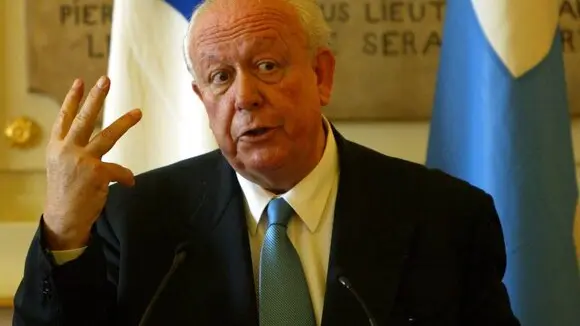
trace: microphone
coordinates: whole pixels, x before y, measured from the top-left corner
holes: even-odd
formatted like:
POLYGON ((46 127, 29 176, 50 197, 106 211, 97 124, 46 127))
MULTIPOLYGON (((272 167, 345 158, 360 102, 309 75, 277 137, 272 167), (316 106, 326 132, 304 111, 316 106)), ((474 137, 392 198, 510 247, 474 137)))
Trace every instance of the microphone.
POLYGON ((353 295, 360 305, 364 311, 369 321, 369 325, 372 326, 378 326, 378 324, 363 300, 356 291, 347 277, 343 276, 339 276, 338 279, 339 283, 344 287, 349 290, 349 292, 353 294, 353 295))
POLYGON ((179 267, 185 259, 187 255, 186 249, 189 244, 188 242, 184 242, 179 244, 176 248, 172 264, 170 268, 166 274, 165 274, 154 295, 147 306, 145 311, 139 323, 139 326, 143 326, 147 324, 152 313, 154 307, 159 298, 166 287, 169 281, 179 267))

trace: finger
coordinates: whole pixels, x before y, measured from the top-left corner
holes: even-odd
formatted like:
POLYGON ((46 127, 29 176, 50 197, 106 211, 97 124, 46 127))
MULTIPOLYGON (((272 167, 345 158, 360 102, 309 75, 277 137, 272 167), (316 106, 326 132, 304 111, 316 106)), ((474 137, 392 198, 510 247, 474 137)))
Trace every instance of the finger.
POLYGON ((93 87, 87 97, 85 102, 73 121, 67 137, 76 144, 83 146, 89 141, 90 137, 94 130, 96 119, 102 107, 110 86, 110 82, 108 78, 103 75, 93 87))
POLYGON ((89 143, 86 148, 91 155, 100 158, 110 150, 123 135, 141 119, 142 115, 141 111, 138 108, 123 115, 110 125, 97 134, 89 143))
POLYGON ((76 115, 78 110, 79 104, 82 98, 84 90, 84 86, 82 80, 78 79, 75 79, 64 100, 54 124, 52 130, 52 137, 58 139, 63 139, 67 134, 71 126, 72 122, 76 115))
POLYGON ((118 164, 112 163, 103 162, 107 171, 109 175, 109 182, 117 182, 121 184, 129 187, 135 185, 135 180, 134 175, 132 171, 118 164))

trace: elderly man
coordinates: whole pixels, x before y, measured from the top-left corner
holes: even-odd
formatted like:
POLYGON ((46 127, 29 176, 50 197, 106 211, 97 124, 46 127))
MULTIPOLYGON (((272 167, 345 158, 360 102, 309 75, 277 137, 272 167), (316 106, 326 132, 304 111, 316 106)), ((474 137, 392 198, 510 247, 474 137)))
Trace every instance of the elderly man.
POLYGON ((79 109, 83 82, 76 81, 68 94, 53 129, 47 152, 48 197, 39 227, 28 254, 24 277, 15 299, 15 325, 379 325, 517 325, 502 280, 507 263, 501 229, 491 198, 481 191, 437 171, 380 154, 344 139, 321 114, 321 108, 330 101, 335 60, 328 46, 329 32, 315 0, 215 0, 204 4, 195 12, 188 35, 187 50, 193 79, 193 91, 203 100, 219 150, 134 177, 126 168, 99 160, 123 134, 141 118, 140 110, 131 111, 90 140, 93 124, 109 88, 109 80, 102 77, 79 109))

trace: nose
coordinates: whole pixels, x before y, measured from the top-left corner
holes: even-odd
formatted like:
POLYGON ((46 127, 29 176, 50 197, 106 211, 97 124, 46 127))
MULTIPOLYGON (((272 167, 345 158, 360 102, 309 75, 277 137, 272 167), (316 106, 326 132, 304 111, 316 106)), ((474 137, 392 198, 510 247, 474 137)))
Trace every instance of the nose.
POLYGON ((236 79, 234 87, 235 91, 235 105, 237 110, 253 110, 258 109, 262 105, 263 99, 262 95, 259 88, 259 81, 254 78, 251 74, 239 73, 236 79))

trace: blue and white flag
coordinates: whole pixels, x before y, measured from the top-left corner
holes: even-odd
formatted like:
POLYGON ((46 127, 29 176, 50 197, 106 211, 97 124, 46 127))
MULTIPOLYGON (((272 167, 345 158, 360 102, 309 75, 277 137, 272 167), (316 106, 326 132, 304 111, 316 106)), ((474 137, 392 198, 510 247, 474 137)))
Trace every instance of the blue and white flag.
POLYGON ((108 74, 111 80, 111 89, 105 104, 103 125, 107 126, 122 114, 134 108, 140 108, 143 112, 143 120, 129 131, 104 158, 107 161, 118 163, 130 168, 136 174, 215 149, 215 140, 210 130, 203 104, 194 93, 191 87, 192 76, 188 73, 183 54, 183 43, 190 15, 201 0, 115 0, 114 4, 111 37, 111 50, 109 59, 108 74))
POLYGON ((576 180, 561 42, 558 24, 558 0, 448 0, 447 5, 433 115, 431 125, 427 159, 427 166, 441 169, 483 189, 493 196, 503 227, 507 249, 507 269, 505 280, 515 314, 524 326, 580 326, 580 280, 573 239, 573 224, 578 194, 576 180))

